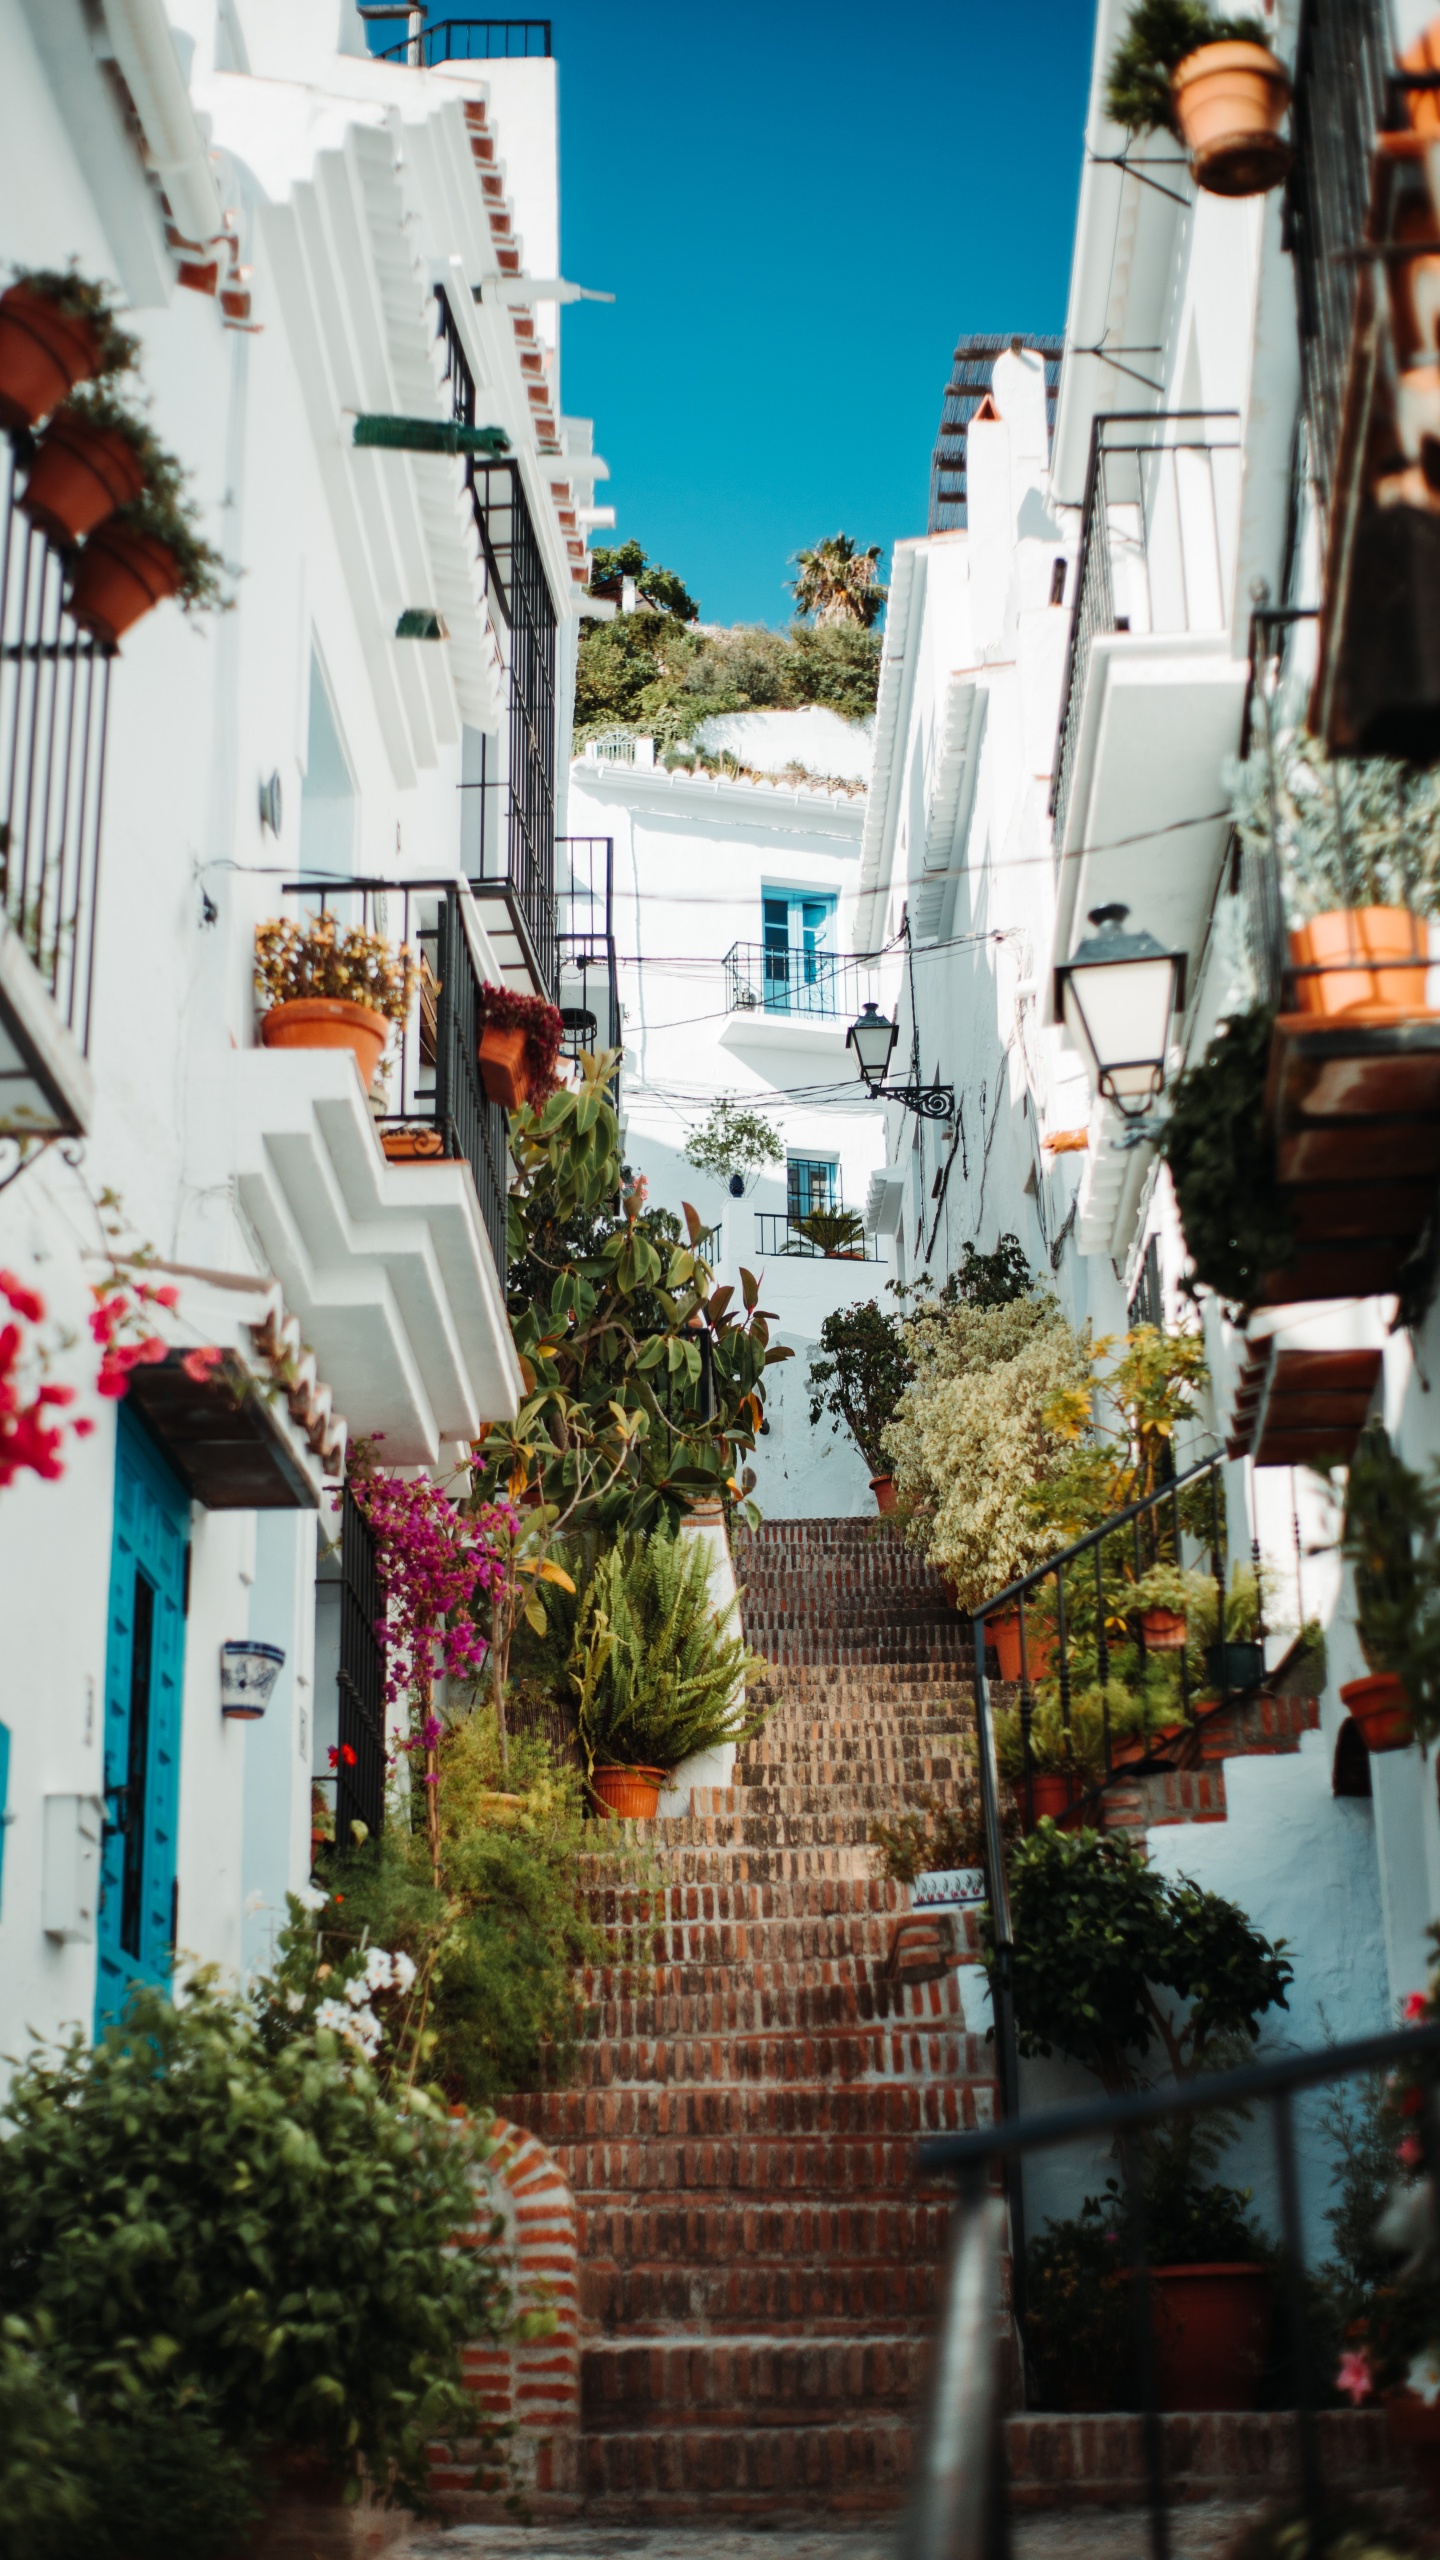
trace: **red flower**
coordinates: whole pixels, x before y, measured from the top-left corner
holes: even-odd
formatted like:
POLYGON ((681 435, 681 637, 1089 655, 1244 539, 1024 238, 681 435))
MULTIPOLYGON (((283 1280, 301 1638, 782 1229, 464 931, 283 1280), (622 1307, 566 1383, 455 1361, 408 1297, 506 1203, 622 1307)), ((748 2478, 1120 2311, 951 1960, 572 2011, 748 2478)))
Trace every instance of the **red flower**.
POLYGON ((1429 2004, 1428 1994, 1420 1991, 1414 1991, 1404 2000, 1403 2017, 1405 2023, 1416 2023, 1424 2020, 1428 2014, 1429 2004))
POLYGON ((223 1352, 218 1346, 201 1346, 182 1354, 180 1364, 186 1375, 197 1384, 206 1384, 223 1361, 223 1352))
POLYGON ((37 1323, 43 1321, 45 1314, 44 1301, 31 1289, 21 1282, 15 1274, 7 1270, 0 1270, 0 1295, 6 1299, 14 1311, 28 1322, 37 1323))
POLYGON ((348 1744, 344 1744, 337 1747, 330 1747, 327 1755, 330 1767, 333 1769, 342 1764, 351 1768, 357 1764, 357 1755, 353 1747, 348 1744))

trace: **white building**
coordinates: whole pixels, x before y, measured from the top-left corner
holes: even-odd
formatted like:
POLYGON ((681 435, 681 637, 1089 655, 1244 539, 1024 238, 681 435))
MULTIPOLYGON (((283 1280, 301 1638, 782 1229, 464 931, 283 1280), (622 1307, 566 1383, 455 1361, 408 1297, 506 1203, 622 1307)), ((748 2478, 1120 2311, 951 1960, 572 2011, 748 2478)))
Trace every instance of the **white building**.
POLYGON ((879 1295, 895 1275, 888 1245, 859 1231, 870 1181, 884 1154, 883 1113, 863 1089, 845 1035, 866 999, 893 996, 897 960, 857 938, 857 897, 871 745, 868 727, 814 708, 727 716, 705 724, 701 745, 744 770, 708 772, 680 754, 656 763, 653 741, 622 734, 594 743, 572 764, 568 805, 571 863, 608 868, 625 1061, 622 1089, 627 1160, 649 1180, 652 1201, 675 1208, 688 1199, 709 1228, 716 1277, 739 1288, 741 1268, 757 1272, 776 1336, 796 1353, 767 1380, 767 1421, 756 1455, 757 1499, 770 1517, 872 1511, 867 1469, 848 1434, 809 1425, 808 1359, 831 1309, 879 1295), (695 1170, 683 1149, 721 1096, 763 1116, 785 1149, 785 1165, 728 1181, 695 1170), (822 1247, 810 1222, 852 1211, 858 1232, 822 1247))
POLYGON ((0 1047, 10 1124, 58 1134, 43 1152, 0 1138, 0 1265, 44 1299, 53 1378, 74 1386, 92 1437, 67 1439, 60 1482, 22 1470, 0 1494, 1 1712, 8 1764, 0 1943, 0 2049, 113 2009, 131 1975, 163 1975, 174 1949, 235 1969, 264 1957, 285 1892, 309 1873, 313 1786, 341 1750, 340 1821, 374 1816, 383 1779, 383 1707, 363 1523, 334 1509, 347 1435, 382 1433, 385 1458, 447 1475, 483 1420, 513 1413, 520 1385, 504 1311, 505 1122, 475 1074, 478 983, 554 991, 553 838, 561 832, 585 518, 602 465, 560 403, 556 67, 550 59, 373 61, 353 0, 114 1, 4 0, 0 8, 0 252, 12 265, 77 268, 112 288, 136 337, 155 431, 187 468, 235 603, 214 620, 158 605, 107 658, 61 610, 61 564, 17 505, 32 448, 12 437, 5 490, 0 1047), (255 924, 322 903, 420 945, 440 982, 435 1019, 407 1025, 386 1093, 390 1115, 439 1130, 431 1161, 393 1161, 348 1053, 258 1047, 252 975, 255 924), (114 1252, 156 1257, 120 1272, 179 1292, 174 1312, 148 1310, 170 1354, 136 1370, 122 1405, 97 1399, 87 1314, 114 1252), (249 1638, 284 1650, 278 1685, 261 1721, 221 1715, 221 1646, 249 1638), (77 717, 52 718, 51 666, 92 688, 84 799, 77 717), (452 423, 502 431, 497 454, 446 453, 452 423), (362 417, 426 423, 395 443, 356 443, 362 417), (196 1345, 224 1352, 219 1381, 193 1380, 179 1362, 196 1345))

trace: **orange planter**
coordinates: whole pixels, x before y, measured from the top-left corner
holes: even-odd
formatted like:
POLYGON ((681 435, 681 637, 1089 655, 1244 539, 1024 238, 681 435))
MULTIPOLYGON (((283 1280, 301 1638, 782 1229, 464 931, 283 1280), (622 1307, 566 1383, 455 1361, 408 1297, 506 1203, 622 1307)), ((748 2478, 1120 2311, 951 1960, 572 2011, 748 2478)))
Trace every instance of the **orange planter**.
POLYGON ((285 1049, 348 1049, 354 1054, 364 1088, 369 1091, 388 1037, 388 1019, 374 1008, 345 999, 307 997, 272 1006, 261 1018, 262 1045, 285 1049))
POLYGON ((179 567, 167 545, 116 520, 100 525, 79 554, 68 605, 74 620, 109 647, 159 603, 180 591, 179 567))
MULTIPOLYGON (((1070 1777, 1065 1771, 1035 1770, 1031 1779, 1031 1799, 1034 1819, 1059 1818, 1069 1810, 1072 1798, 1070 1777)), ((1021 1778, 1012 1782, 1012 1790, 1023 1815, 1026 1801, 1025 1780, 1021 1778)))
POLYGON ((53 302, 18 283, 0 295, 0 428, 29 428, 56 407, 76 384, 96 374, 101 345, 93 327, 86 321, 63 314, 53 302))
POLYGON ((440 1131, 430 1128, 412 1129, 386 1129, 381 1132, 382 1144, 387 1160, 394 1162, 425 1161, 439 1159, 443 1153, 443 1138, 440 1131))
MULTIPOLYGON (((995 1647, 1000 1679, 1017 1682, 1022 1676, 1020 1613, 1016 1607, 987 1619, 987 1641, 995 1647)), ((1050 1669, 1055 1647, 1054 1633, 1032 1620, 1027 1623, 1025 1633, 1025 1675, 1032 1681, 1044 1677, 1050 1669)))
POLYGON ((486 1027, 482 1032, 479 1048, 479 1061, 482 1079, 488 1096, 508 1110, 520 1109, 528 1099, 528 1087, 524 1072, 527 1035, 522 1027, 506 1029, 486 1027))
POLYGON ((1290 82, 1283 66, 1265 46, 1242 41, 1223 41, 1201 46, 1178 65, 1170 79, 1175 107, 1196 182, 1205 191, 1235 197, 1264 193, 1284 179, 1292 154, 1278 133, 1290 100, 1290 82))
POLYGON ((1142 1612, 1141 1629, 1147 1651, 1182 1651, 1186 1643, 1187 1623, 1185 1614, 1165 1609, 1153 1608, 1142 1612))
POLYGON ((1340 1697, 1370 1752, 1381 1753, 1408 1748, 1414 1739, 1413 1713, 1401 1681, 1392 1673, 1379 1671, 1341 1686, 1340 1697))
POLYGON ((897 1506, 897 1491, 893 1476, 886 1474, 873 1476, 869 1480, 871 1489, 875 1496, 877 1511, 882 1514, 893 1513, 897 1506))
POLYGON ((1315 969, 1321 974, 1296 976, 1296 1002, 1303 1012, 1361 1022, 1391 1023, 1410 1017, 1434 1018, 1435 1008, 1426 1003, 1426 974, 1430 964, 1428 934, 1424 922, 1403 908, 1372 907, 1324 912, 1290 933, 1291 960, 1297 970, 1315 969))
POLYGON ((1241 2262, 1157 2268, 1150 2272, 1159 2407, 1165 2411, 1232 2411, 1252 2409, 1257 2406, 1260 2380, 1268 2355, 1272 2318, 1272 2279, 1269 2267, 1241 2262))
POLYGON ((145 474, 132 444, 116 430, 97 427, 77 411, 60 409, 46 430, 19 504, 46 537, 62 548, 73 547, 117 509, 139 496, 145 474))
POLYGON ((647 1767, 601 1767, 594 1770, 590 1783, 592 1797, 603 1812, 612 1818, 638 1820, 655 1818, 659 1793, 668 1780, 669 1772, 647 1767))

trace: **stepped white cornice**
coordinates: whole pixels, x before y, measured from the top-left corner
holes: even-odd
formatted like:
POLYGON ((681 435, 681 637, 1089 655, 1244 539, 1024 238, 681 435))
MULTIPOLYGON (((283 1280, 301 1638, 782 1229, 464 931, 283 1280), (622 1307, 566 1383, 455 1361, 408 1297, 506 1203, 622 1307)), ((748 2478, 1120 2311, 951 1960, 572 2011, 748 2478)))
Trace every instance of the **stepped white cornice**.
POLYGON ((911 873, 910 904, 911 923, 918 938, 930 940, 946 931, 954 878, 962 862, 984 728, 986 697, 974 671, 952 673, 945 681, 939 716, 937 745, 927 801, 919 871, 911 873))
POLYGON ((875 723, 873 759, 861 851, 861 879, 856 921, 857 948, 875 950, 884 942, 900 795, 895 786, 896 748, 903 750, 914 683, 914 657, 921 625, 925 583, 924 551, 921 542, 896 542, 893 553, 875 723))

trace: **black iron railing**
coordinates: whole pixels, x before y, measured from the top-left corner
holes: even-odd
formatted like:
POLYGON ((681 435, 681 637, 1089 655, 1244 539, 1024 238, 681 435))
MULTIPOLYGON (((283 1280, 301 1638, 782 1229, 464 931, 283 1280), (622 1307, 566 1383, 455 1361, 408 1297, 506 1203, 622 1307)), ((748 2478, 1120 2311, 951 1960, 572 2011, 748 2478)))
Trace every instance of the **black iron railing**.
POLYGON ((565 1054, 574 1059, 587 1052, 623 1046, 616 951, 613 930, 613 839, 609 837, 569 837, 556 840, 567 876, 557 894, 559 929, 557 936, 558 1003, 566 1029, 565 1054))
POLYGON ((1310 461, 1322 507, 1327 510, 1335 490, 1356 302, 1362 270, 1354 252, 1366 233, 1375 134, 1389 121, 1387 83, 1395 58, 1388 0, 1303 0, 1296 53, 1292 115, 1295 154, 1287 194, 1286 244, 1294 254, 1304 403, 1309 430, 1310 461))
MULTIPOLYGON (((1308 2549, 1327 2549, 1337 2522, 1325 2483, 1326 2421, 1317 2404, 1325 2380, 1315 2368, 1305 2230, 1295 2138, 1295 2100, 1304 2093, 1407 2066, 1429 2089, 1416 2122, 1430 2198, 1425 2228, 1433 2230, 1440 2191, 1440 2118, 1433 2079, 1440 2064, 1440 2025, 1421 2025, 1168 2086, 1060 2108, 921 2144, 920 2174, 954 2179, 958 2193, 957 2224, 933 2370, 931 2403, 917 2458, 910 2509, 900 2546, 902 2560, 987 2560, 1010 2548, 1001 2380, 1002 2262, 1008 2238, 1019 2268, 1024 2216, 1017 2211, 1023 2162, 1033 2152, 1081 2145, 1086 2173, 1099 2152, 1113 2145, 1119 2156, 1125 2209, 1115 2235, 1129 2263, 1132 2404, 1142 2417, 1152 2560, 1167 2560, 1170 2550, 1167 2433, 1160 2405, 1161 2333, 1155 2317, 1155 2285, 1146 2249, 1144 2137, 1187 2113, 1233 2127, 1237 2113, 1269 2110, 1282 2248, 1276 2272, 1283 2344, 1279 2382, 1281 2406, 1295 2413, 1295 2483, 1309 2523, 1308 2549), (997 2165, 1006 2171, 1011 2212, 991 2188, 997 2165)), ((1180 2459, 1197 2422, 1180 2419, 1180 2459)), ((1267 2478, 1271 2492, 1288 2484, 1267 2478)))
POLYGON ((385 15, 410 18, 413 30, 396 43, 374 50, 377 59, 404 63, 416 67, 432 67, 443 62, 523 58, 549 58, 552 50, 552 20, 447 19, 429 27, 423 24, 424 11, 419 8, 411 10, 392 9, 385 15))
POLYGON ((803 1214, 756 1212, 757 1249, 764 1256, 855 1261, 881 1262, 884 1258, 879 1237, 865 1232, 858 1213, 847 1212, 839 1202, 803 1214))
POLYGON ((1101 635, 1120 632, 1143 634, 1227 629, 1230 615, 1231 564, 1238 522, 1241 453, 1238 418, 1234 412, 1103 413, 1094 419, 1050 804, 1057 851, 1062 843, 1074 774, 1074 761, 1093 642, 1101 635))
MULTIPOLYGON (((80 631, 64 608, 65 557, 33 527, 20 504, 20 477, 34 446, 19 435, 6 441, 0 492, 0 912, 16 935, 82 1052, 88 1049, 95 955, 94 940, 112 651, 80 631)), ((7 1124, 5 1086, 0 1081, 0 1130, 7 1124)))
POLYGON ((311 914, 335 911, 344 923, 362 926, 416 951, 421 969, 418 1005, 401 1029, 388 1067, 385 1110, 378 1123, 386 1153, 397 1162, 435 1157, 468 1163, 502 1289, 508 1269, 508 1125, 504 1107, 487 1096, 479 1071, 479 1041, 482 1028, 481 975, 473 934, 473 913, 467 887, 454 881, 320 880, 311 878, 283 884, 311 914))
POLYGON ((353 1845, 355 1824, 363 1824, 367 1835, 377 1838, 384 1824, 386 1774, 385 1712, 386 1654, 381 1628, 384 1612, 375 1538, 368 1522, 347 1485, 341 1498, 338 1718, 335 1778, 335 1834, 337 1847, 353 1845))
MULTIPOLYGON (((497 757, 489 739, 482 742, 480 774, 472 786, 479 791, 479 879, 505 890, 512 901, 537 988, 553 1001, 556 994, 555 803, 557 615, 517 463, 471 455, 464 467, 485 566, 487 587, 503 627, 508 673, 508 719, 497 757), (491 808, 492 795, 504 804, 503 831, 491 808)), ((453 418, 460 424, 476 424, 476 386, 445 293, 435 295, 453 418)))
POLYGON ((869 988, 870 971, 858 958, 805 947, 736 942, 725 957, 727 1009, 805 1018, 854 1019, 869 988))

